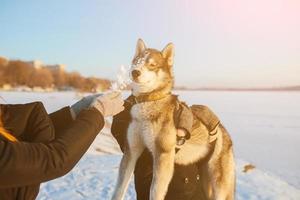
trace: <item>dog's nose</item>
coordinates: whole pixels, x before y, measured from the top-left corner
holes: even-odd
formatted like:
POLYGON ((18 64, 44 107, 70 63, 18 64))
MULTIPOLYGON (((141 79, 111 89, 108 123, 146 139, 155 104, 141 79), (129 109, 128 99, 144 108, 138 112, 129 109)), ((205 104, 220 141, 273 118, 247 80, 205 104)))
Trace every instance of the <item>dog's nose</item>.
POLYGON ((130 73, 132 73, 132 77, 135 78, 139 77, 141 74, 142 73, 138 70, 134 70, 130 73))

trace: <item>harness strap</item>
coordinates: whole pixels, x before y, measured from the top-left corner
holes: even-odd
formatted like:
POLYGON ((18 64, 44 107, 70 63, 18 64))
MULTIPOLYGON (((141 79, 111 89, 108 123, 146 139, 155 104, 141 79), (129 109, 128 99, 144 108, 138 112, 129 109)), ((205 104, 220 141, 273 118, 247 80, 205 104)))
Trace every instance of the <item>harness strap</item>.
POLYGON ((215 140, 211 142, 210 145, 210 150, 209 152, 204 158, 199 161, 198 162, 198 166, 208 162, 211 158, 214 152, 216 143, 217 140, 215 140))
POLYGON ((217 138, 219 134, 218 132, 218 128, 220 123, 220 121, 212 131, 209 131, 208 135, 209 133, 209 143, 210 143, 214 142, 217 138))

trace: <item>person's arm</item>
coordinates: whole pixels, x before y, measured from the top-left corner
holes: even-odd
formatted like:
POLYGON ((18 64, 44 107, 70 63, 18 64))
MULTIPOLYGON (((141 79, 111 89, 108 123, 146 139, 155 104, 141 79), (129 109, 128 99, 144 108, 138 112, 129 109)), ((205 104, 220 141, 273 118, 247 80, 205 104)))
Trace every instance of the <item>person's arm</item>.
POLYGON ((49 114, 49 116, 51 120, 56 131, 60 130, 64 130, 66 128, 74 121, 72 117, 70 107, 68 106, 49 114))
POLYGON ((5 141, 0 141, 0 188, 15 187, 39 183, 59 177, 65 174, 71 170, 90 146, 96 136, 104 126, 104 119, 100 112, 94 108, 90 108, 80 112, 75 121, 71 125, 71 126, 64 131, 51 142, 47 144, 39 143, 33 143, 19 142, 13 143, 5 141))
MULTIPOLYGON (((91 107, 94 102, 97 102, 97 99, 102 102, 112 101, 110 99, 110 98, 114 98, 118 96, 120 93, 116 93, 112 92, 114 93, 108 93, 105 95, 100 93, 87 96, 84 97, 80 100, 75 103, 71 106, 67 106, 59 110, 49 114, 49 118, 50 118, 56 131, 60 131, 64 129, 69 126, 80 112, 84 109, 91 107)), ((111 108, 105 111, 103 105, 99 105, 95 106, 101 111, 101 113, 105 112, 104 115, 111 112, 115 113, 114 108, 111 108)), ((117 108, 118 110, 118 106, 116 106, 116 110, 117 108)))

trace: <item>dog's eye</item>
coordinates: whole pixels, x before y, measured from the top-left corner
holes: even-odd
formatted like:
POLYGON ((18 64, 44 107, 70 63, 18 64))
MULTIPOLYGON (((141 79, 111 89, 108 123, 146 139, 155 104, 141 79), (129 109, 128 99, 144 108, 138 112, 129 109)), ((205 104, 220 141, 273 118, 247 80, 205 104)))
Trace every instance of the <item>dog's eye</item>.
POLYGON ((148 69, 151 70, 156 70, 158 67, 156 63, 149 63, 148 65, 148 69))
POLYGON ((150 63, 149 66, 153 68, 157 66, 157 64, 155 63, 150 63))

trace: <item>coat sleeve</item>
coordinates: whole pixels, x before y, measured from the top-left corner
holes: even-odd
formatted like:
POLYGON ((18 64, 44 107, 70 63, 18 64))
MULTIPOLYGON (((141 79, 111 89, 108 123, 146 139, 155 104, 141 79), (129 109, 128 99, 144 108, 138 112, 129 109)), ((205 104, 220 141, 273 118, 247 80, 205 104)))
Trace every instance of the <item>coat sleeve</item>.
POLYGON ((54 128, 56 132, 63 130, 69 126, 73 121, 73 119, 70 111, 70 107, 68 106, 69 107, 65 107, 55 112, 49 114, 49 116, 53 124, 54 128))
POLYGON ((82 111, 74 122, 60 134, 51 142, 46 144, 42 143, 31 143, 21 142, 13 143, 6 141, 0 141, 0 188, 16 187, 44 182, 64 175, 70 171, 80 159, 87 150, 99 132, 103 127, 104 123, 104 119, 100 112, 94 108, 90 108, 82 111))

